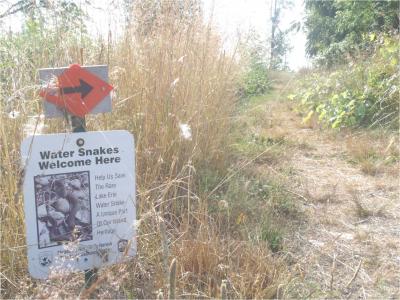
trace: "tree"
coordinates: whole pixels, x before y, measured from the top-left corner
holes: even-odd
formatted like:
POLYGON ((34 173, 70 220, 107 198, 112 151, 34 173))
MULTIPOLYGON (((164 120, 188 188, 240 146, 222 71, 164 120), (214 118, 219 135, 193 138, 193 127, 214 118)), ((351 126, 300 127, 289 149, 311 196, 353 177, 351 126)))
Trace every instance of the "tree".
POLYGON ((369 47, 364 37, 367 33, 378 32, 378 33, 395 31, 399 30, 399 1, 375 1, 371 0, 361 1, 345 1, 341 0, 323 1, 306 0, 306 20, 305 24, 307 35, 307 40, 306 51, 309 56, 318 58, 320 62, 328 66, 344 61, 349 57, 351 57, 360 50, 365 50, 369 47))
POLYGON ((20 0, 11 5, 7 7, 4 11, 0 12, 0 19, 4 18, 8 16, 13 15, 20 12, 26 13, 27 12, 31 12, 36 6, 36 2, 31 0, 20 0))
MULTIPOLYGON (((17 14, 22 13, 27 23, 40 23, 44 26, 48 26, 53 27, 57 26, 63 29, 63 32, 70 32, 79 28, 78 32, 82 31, 82 26, 85 15, 81 8, 72 0, 58 0, 54 1, 44 0, 19 0, 9 6, 4 11, 0 12, 0 19, 17 14), (48 24, 52 22, 57 24, 48 24)), ((84 3, 89 4, 89 0, 84 3)))
POLYGON ((291 7, 292 3, 290 0, 271 0, 271 29, 270 52, 270 69, 283 69, 287 68, 285 57, 290 48, 289 44, 287 40, 287 36, 291 29, 283 31, 279 27, 281 19, 281 12, 285 9, 291 7))

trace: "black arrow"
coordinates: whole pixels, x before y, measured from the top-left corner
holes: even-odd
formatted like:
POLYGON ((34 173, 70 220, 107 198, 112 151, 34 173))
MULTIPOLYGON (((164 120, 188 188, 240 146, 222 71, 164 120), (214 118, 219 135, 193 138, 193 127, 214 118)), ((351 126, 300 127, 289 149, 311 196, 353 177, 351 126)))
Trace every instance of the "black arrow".
POLYGON ((75 87, 65 87, 61 88, 61 93, 64 94, 69 94, 80 93, 82 99, 85 98, 92 90, 94 88, 82 79, 79 79, 80 85, 75 87))

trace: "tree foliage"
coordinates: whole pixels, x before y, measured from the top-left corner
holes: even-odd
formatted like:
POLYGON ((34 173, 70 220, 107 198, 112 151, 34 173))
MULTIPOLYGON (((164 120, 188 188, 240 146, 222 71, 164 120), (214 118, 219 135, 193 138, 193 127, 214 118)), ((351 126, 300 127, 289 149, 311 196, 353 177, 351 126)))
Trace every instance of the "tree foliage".
POLYGON ((305 25, 307 33, 307 40, 306 51, 310 57, 316 57, 322 63, 329 66, 352 57, 360 50, 367 50, 370 43, 364 38, 366 34, 373 33, 387 33, 399 30, 399 1, 376 1, 372 0, 358 1, 353 0, 349 1, 340 0, 322 1, 306 0, 306 20, 305 25))

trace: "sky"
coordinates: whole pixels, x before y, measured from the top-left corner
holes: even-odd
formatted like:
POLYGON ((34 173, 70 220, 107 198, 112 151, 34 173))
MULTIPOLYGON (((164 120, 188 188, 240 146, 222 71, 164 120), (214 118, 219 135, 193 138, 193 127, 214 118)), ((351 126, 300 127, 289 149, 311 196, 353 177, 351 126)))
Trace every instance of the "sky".
MULTIPOLYGON (((202 0, 204 5, 204 9, 206 21, 209 21, 212 15, 212 20, 216 27, 223 37, 224 42, 228 45, 235 43, 239 33, 243 36, 251 30, 256 31, 260 36, 266 40, 270 39, 271 25, 270 19, 271 7, 271 0, 202 0)), ((107 36, 108 31, 117 32, 121 30, 124 19, 121 9, 121 0, 97 0, 92 2, 91 9, 86 13, 90 16, 91 21, 88 27, 90 32, 95 35, 102 35, 107 36)), ((305 56, 305 46, 306 38, 304 32, 300 31, 290 35, 289 39, 291 43, 292 50, 287 56, 287 61, 289 66, 292 70, 296 70, 309 64, 305 56)), ((304 15, 304 0, 292 0, 293 6, 289 9, 283 11, 280 26, 281 30, 287 29, 291 22, 297 20, 301 20, 304 15)), ((9 27, 14 31, 20 30, 21 26, 21 19, 19 15, 14 17, 6 19, 2 27, 7 31, 9 27)), ((0 7, 0 13, 4 10, 3 7, 15 2, 11 0, 5 0, 0 7)), ((86 0, 74 0, 78 5, 86 0)))
MULTIPOLYGON (((239 31, 243 36, 250 30, 254 30, 262 37, 267 40, 271 37, 271 0, 203 0, 206 16, 212 14, 212 18, 222 35, 228 43, 233 41, 237 36, 239 31)), ((305 49, 306 37, 304 32, 300 31, 296 33, 292 33, 289 37, 290 43, 293 50, 287 55, 287 61, 290 68, 294 70, 307 66, 308 62, 305 55, 305 49)), ((281 30, 287 29, 293 21, 301 20, 304 16, 304 0, 293 0, 293 6, 289 9, 284 10, 281 18, 281 22, 279 26, 281 30)))

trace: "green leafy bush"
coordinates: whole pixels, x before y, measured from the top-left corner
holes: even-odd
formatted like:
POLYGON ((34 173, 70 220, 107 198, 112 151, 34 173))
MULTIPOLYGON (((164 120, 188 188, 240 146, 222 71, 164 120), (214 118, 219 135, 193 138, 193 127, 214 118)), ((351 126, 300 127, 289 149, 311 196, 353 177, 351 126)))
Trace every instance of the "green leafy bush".
MULTIPOLYGON (((363 126, 372 127, 393 127, 398 128, 400 99, 399 94, 399 52, 400 48, 397 37, 381 36, 376 41, 376 48, 372 56, 361 57, 356 61, 331 72, 317 72, 304 79, 302 83, 303 88, 295 95, 291 95, 290 98, 298 100, 300 104, 300 109, 307 114, 305 121, 316 115, 321 123, 328 125, 334 128, 363 126)), ((371 34, 369 38, 377 38, 371 34)))
POLYGON ((247 41, 240 46, 240 54, 243 65, 243 70, 241 79, 239 85, 239 96, 242 98, 246 98, 263 94, 267 92, 270 87, 270 81, 268 75, 269 72, 267 59, 268 55, 267 42, 262 40, 257 33, 251 32, 247 41))
POLYGON ((266 93, 270 87, 270 82, 268 76, 268 71, 266 65, 261 62, 256 61, 252 61, 247 71, 244 76, 243 85, 243 95, 247 97, 260 95, 266 93))

